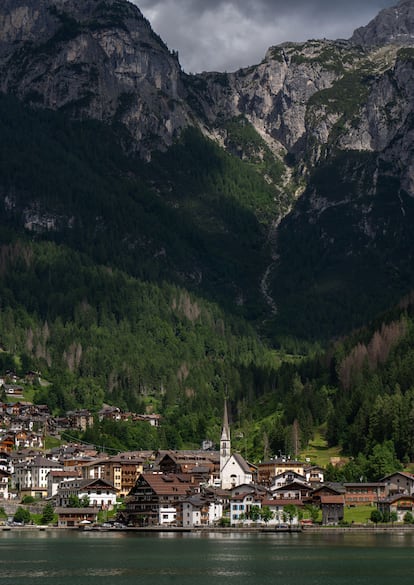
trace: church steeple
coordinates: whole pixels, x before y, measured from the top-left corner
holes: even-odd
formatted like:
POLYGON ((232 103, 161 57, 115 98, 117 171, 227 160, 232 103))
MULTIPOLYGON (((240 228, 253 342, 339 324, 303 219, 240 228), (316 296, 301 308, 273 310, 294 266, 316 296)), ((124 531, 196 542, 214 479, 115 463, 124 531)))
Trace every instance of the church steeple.
POLYGON ((227 400, 224 401, 223 424, 220 445, 220 470, 222 470, 224 466, 227 462, 230 457, 231 453, 231 441, 229 425, 228 418, 227 404, 227 400))

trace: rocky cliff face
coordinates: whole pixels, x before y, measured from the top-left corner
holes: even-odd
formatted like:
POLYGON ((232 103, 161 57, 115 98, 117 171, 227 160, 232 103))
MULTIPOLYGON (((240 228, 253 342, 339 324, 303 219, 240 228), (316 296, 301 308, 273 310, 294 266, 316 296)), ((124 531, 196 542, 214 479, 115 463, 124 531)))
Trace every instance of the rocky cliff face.
POLYGON ((395 6, 382 10, 367 26, 359 28, 355 31, 351 39, 352 43, 363 45, 369 47, 393 44, 401 45, 414 44, 414 6, 411 0, 402 0, 395 6))
POLYGON ((118 121, 125 125, 132 138, 132 146, 145 156, 154 148, 170 144, 182 128, 188 124, 188 108, 182 100, 184 94, 181 79, 181 71, 176 55, 169 52, 164 44, 155 34, 136 6, 122 0, 90 0, 86 2, 71 0, 4 0, 0 12, 0 28, 1 32, 0 53, 1 92, 14 94, 32 105, 67 111, 70 115, 80 118, 85 117, 106 121, 118 121))
POLYGON ((414 2, 404 0, 396 7, 382 12, 367 27, 357 30, 350 41, 312 41, 301 44, 286 43, 269 49, 261 64, 229 74, 213 73, 189 76, 182 73, 177 58, 154 33, 136 6, 124 0, 90 0, 80 3, 73 0, 4 0, 0 14, 0 54, 1 92, 14 94, 31 105, 64 110, 73 116, 123 123, 131 138, 130 146, 146 158, 153 149, 169 146, 186 126, 197 124, 208 134, 226 144, 225 121, 241 116, 246 118, 279 158, 289 153, 305 167, 315 164, 326 151, 326 146, 332 142, 344 149, 383 150, 398 132, 412 104, 404 101, 410 70, 406 57, 396 61, 396 51, 389 43, 410 44, 414 34, 414 2), (376 47, 383 44, 388 45, 387 49, 376 47))
MULTIPOLYGON (((275 263, 267 269, 261 285, 275 314, 287 298, 294 300, 297 294, 307 297, 311 288, 318 299, 325 294, 334 297, 350 284, 337 274, 351 274, 357 264, 350 267, 350 259, 365 267, 374 258, 375 271, 383 273, 384 291, 389 273, 395 277, 397 291, 401 282, 414 282, 409 254, 403 267, 396 258, 414 247, 410 234, 414 213, 414 164, 411 156, 414 149, 414 0, 403 0, 395 7, 381 12, 369 25, 357 30, 349 41, 309 41, 305 43, 286 43, 269 49, 261 64, 231 73, 183 74, 177 58, 154 33, 136 6, 124 0, 3 0, 0 9, 0 91, 13 94, 32 106, 63 111, 74 117, 100 120, 126 131, 125 147, 148 159, 155 149, 167 149, 187 126, 196 126, 236 156, 258 163, 256 168, 275 189, 274 218, 269 232, 275 263), (309 266, 309 275, 296 282, 293 273, 303 274, 304 265, 309 266), (393 238, 400 243, 391 254, 393 238), (323 282, 330 270, 331 278, 323 282)), ((355 298, 364 296, 356 289, 355 298)))

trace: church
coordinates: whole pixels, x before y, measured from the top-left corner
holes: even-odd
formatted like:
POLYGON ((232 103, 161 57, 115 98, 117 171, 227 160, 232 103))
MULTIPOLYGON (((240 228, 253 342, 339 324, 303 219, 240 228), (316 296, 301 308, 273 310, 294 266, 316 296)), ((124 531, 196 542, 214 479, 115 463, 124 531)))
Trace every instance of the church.
POLYGON ((223 419, 223 425, 220 443, 220 480, 222 489, 231 489, 240 485, 253 483, 253 472, 251 467, 240 454, 231 452, 231 440, 227 408, 227 403, 225 400, 223 419))

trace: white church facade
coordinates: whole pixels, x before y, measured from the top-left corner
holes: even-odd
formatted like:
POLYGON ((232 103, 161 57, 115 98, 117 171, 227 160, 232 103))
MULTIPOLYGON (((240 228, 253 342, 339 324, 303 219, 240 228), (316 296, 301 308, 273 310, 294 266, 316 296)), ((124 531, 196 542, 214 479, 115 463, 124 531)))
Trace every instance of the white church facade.
POLYGON ((227 405, 226 401, 224 407, 223 424, 220 445, 220 480, 222 490, 231 489, 240 485, 253 483, 253 472, 251 467, 239 453, 231 453, 231 439, 228 418, 227 405))

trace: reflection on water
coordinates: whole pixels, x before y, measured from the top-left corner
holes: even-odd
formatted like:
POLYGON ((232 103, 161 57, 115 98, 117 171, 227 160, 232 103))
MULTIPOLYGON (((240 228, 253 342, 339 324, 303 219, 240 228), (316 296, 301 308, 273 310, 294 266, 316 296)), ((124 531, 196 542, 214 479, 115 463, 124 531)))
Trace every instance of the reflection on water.
POLYGON ((411 585, 414 566, 414 533, 377 534, 343 533, 299 534, 189 534, 161 533, 155 536, 135 533, 91 533, 55 531, 36 533, 11 531, 0 533, 0 585, 92 585, 96 584, 121 585, 160 585, 173 583, 197 585, 268 585, 277 583, 283 585, 388 585, 397 578, 399 585, 411 585))

